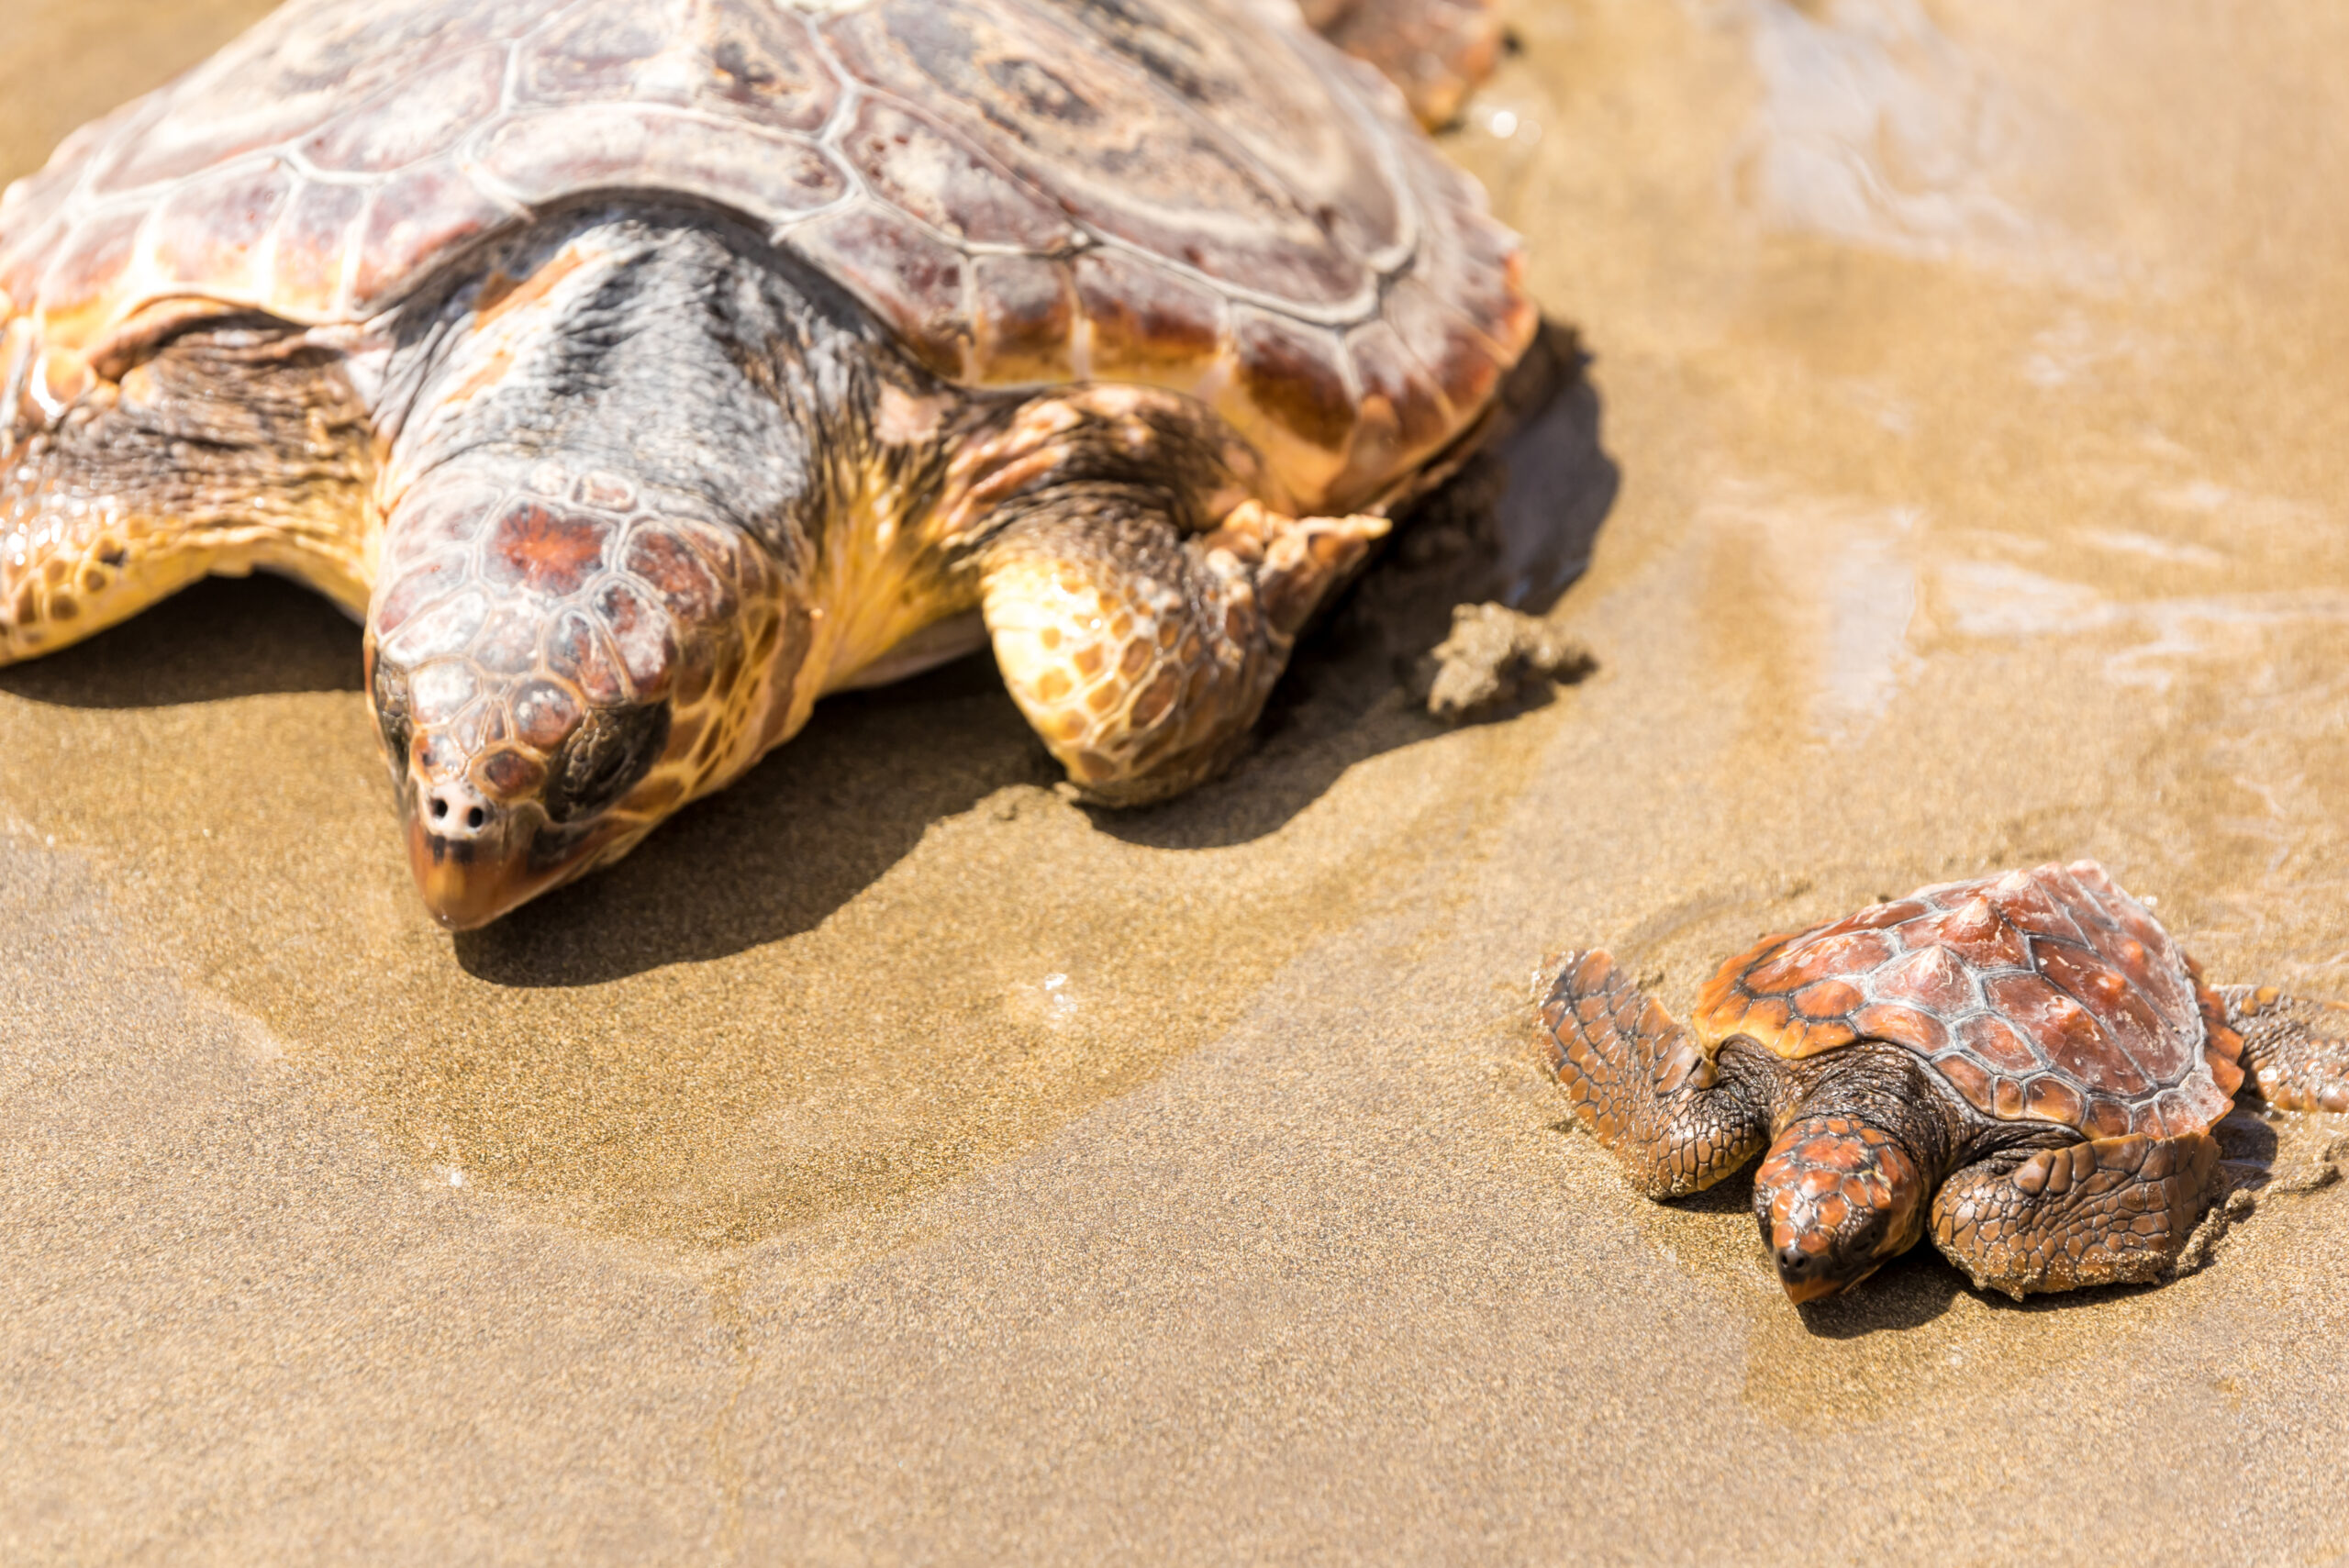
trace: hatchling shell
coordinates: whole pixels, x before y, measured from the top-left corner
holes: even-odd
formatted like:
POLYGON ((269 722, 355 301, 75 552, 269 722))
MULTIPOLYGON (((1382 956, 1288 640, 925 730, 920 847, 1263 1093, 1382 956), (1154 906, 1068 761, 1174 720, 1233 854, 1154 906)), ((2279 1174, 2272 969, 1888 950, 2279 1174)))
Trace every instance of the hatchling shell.
POLYGON ((2095 1136, 2175 1136, 2203 1129, 2225 1114, 2241 1080, 2239 1038, 2225 1025, 2223 1010, 2156 919, 2091 862, 1933 886, 1794 936, 1774 935, 1725 964, 1702 995, 1694 1025, 1707 1051, 1741 1034, 1789 1059, 1816 1055, 1864 1038, 1898 1044, 1924 1058, 1977 1109, 1998 1119, 2059 1122, 2095 1136))
POLYGON ((747 216, 851 289, 943 377, 987 387, 1089 379, 1145 384, 1198 395, 1250 437, 1301 506, 1369 504, 1474 420, 1535 327, 1513 236, 1488 218, 1476 186, 1441 161, 1385 81, 1307 32, 1286 0, 879 0, 834 6, 817 0, 296 0, 192 74, 83 129, 0 205, 0 321, 9 317, 4 411, 23 393, 54 412, 99 370, 194 310, 247 306, 313 327, 367 321, 414 292, 460 251, 568 200, 622 192, 705 199, 747 216))

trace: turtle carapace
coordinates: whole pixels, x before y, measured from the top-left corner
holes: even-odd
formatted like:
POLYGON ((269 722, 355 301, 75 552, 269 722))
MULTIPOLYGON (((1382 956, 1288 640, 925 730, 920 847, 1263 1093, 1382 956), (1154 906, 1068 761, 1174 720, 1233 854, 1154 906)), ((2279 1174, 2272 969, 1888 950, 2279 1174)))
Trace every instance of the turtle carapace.
POLYGON ((1796 935, 1773 935, 1724 963, 1703 992, 1692 1029, 1675 1022, 1598 951, 1567 956, 1541 1011, 1540 1040, 1579 1118, 1622 1162, 1633 1187, 1659 1199, 1698 1192, 1764 1155, 1753 1189, 1757 1222, 1787 1294, 1798 1303, 1847 1288, 1927 1234, 1976 1284, 2015 1295, 2154 1279, 2173 1263, 2210 1198, 2218 1149, 2209 1130, 2244 1092, 2283 1109, 2349 1109, 2349 1051, 2338 1006, 2287 998, 2272 988, 2210 987, 2150 910, 2087 861, 1932 886, 1796 935))

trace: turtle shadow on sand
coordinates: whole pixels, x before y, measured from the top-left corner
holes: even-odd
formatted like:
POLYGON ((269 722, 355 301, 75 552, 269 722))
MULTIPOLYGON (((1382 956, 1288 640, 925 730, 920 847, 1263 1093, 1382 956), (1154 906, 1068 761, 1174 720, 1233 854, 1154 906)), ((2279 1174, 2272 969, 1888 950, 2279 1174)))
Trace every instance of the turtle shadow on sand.
MULTIPOLYGON (((1794 1311, 1807 1334, 1819 1339, 1850 1340, 1882 1331, 1914 1329, 1943 1316, 1970 1287, 1962 1274, 1943 1260, 1927 1242, 1886 1264, 1853 1292, 1789 1308, 1774 1288, 1765 1311, 1794 1311)), ((1753 1169, 1749 1167, 1700 1192, 1658 1205, 1655 1213, 1677 1217, 1680 1224, 1702 1225, 1713 1248, 1758 1248, 1753 1219, 1753 1169)))
POLYGON ((284 579, 260 573, 250 578, 206 578, 117 627, 47 657, 0 668, 0 691, 21 699, 57 706, 105 709, 158 707, 276 694, 362 690, 362 628, 323 596, 284 579))
POLYGON ((970 809, 1006 785, 1047 785, 1061 775, 1007 692, 989 658, 979 654, 898 684, 827 699, 803 731, 727 789, 685 808, 619 863, 522 906, 487 927, 454 935, 455 955, 468 973, 497 984, 526 986, 592 984, 668 964, 718 959, 811 930, 909 854, 930 825, 970 809))

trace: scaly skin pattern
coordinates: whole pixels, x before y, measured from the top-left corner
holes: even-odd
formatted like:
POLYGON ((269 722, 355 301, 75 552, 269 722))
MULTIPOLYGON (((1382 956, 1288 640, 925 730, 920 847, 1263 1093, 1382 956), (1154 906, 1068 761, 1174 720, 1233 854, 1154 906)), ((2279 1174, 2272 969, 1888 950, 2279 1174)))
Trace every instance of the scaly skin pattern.
POLYGON ((394 536, 365 656, 384 746, 403 787, 412 866, 429 905, 452 924, 468 925, 623 852, 679 806, 730 779, 756 756, 777 706, 788 706, 809 645, 808 617, 783 594, 770 561, 738 531, 660 504, 618 474, 542 463, 495 484, 495 469, 441 474, 409 496, 394 536))
POLYGON ((1980 1286, 2021 1295, 2154 1278, 2174 1262, 2209 1199, 2216 1151, 2207 1131, 2245 1084, 2280 1106, 2349 1107, 2349 1048, 2337 1027, 2342 1009, 2243 986, 2213 991, 2154 917, 2091 862, 1930 887, 1795 937, 1773 936, 1729 962, 1705 989, 1698 1029, 1685 1029, 1630 984, 1603 952, 1570 957, 1542 1009, 1541 1040, 1579 1117, 1620 1159, 1633 1187, 1654 1197, 1696 1191, 1743 1163, 1766 1134, 1774 1140, 1755 1180, 1756 1218, 1790 1296, 1800 1303, 1850 1286, 1930 1229, 1937 1245, 1980 1286))
MULTIPOLYGON (((196 72, 80 133, 0 205, 0 662, 63 647, 208 573, 284 570, 368 615, 367 681, 424 900, 445 924, 467 928, 626 851, 685 801, 725 784, 805 723, 818 695, 964 651, 959 627, 984 628, 1015 695, 1081 788, 1111 805, 1151 801, 1209 777, 1236 753, 1301 625, 1386 530, 1386 513, 1463 460, 1535 323, 1515 242, 1418 133, 1390 88, 1257 0, 877 0, 799 6, 771 0, 310 1, 289 6, 196 72)), ((1427 0, 1443 12, 1396 61, 1473 32, 1477 6, 1427 0)))
POLYGON ((1248 502, 1211 533, 1183 539, 1149 494, 1068 490, 1008 526, 990 551, 983 606, 1000 668, 1016 700, 1075 784, 1104 804, 1136 805, 1174 794, 1221 771, 1269 694, 1305 615, 1359 564, 1388 526, 1383 517, 1292 520, 1248 502))
POLYGON ((364 609, 373 572, 370 535, 362 521, 377 467, 367 409, 342 373, 342 352, 288 334, 272 322, 222 317, 173 351, 129 367, 117 382, 94 383, 60 418, 14 445, 0 470, 0 664, 33 656, 95 634, 208 573, 240 575, 262 566, 297 576, 356 613, 364 609))
POLYGON ((1932 1222, 1935 1244, 1980 1287, 2014 1296, 2155 1279, 2173 1262, 2208 1204, 2217 1161, 2217 1143, 2205 1132, 2165 1140, 2135 1135, 2090 1140, 2032 1154, 2020 1162, 1985 1162, 1956 1173, 1944 1182, 1933 1202, 1932 1222))
POLYGON ((1928 1184, 1917 1162, 1891 1133, 1852 1115, 1808 1115, 1784 1129, 1756 1174, 1756 1218, 1791 1296, 1798 1302, 1846 1287, 1864 1276, 1837 1272, 1838 1261, 1854 1257, 1879 1262, 1913 1246, 1921 1231, 1928 1184))
POLYGON ((1549 1065, 1571 1097, 1576 1115, 1603 1145, 1619 1157, 1634 1189, 1653 1199, 1686 1195, 1713 1184, 1749 1162, 1765 1144, 1765 1109, 1721 1087, 1715 1066, 1686 1030, 1599 951, 1569 954, 1540 1009, 1540 1033, 1549 1065))
POLYGON ((2274 987, 2231 985, 2213 988, 2227 1021, 2243 1039, 2242 1062, 2253 1088, 2272 1106, 2284 1109, 2336 1112, 2349 1109, 2349 1007, 2338 1002, 2312 1001, 2286 995, 2274 987))

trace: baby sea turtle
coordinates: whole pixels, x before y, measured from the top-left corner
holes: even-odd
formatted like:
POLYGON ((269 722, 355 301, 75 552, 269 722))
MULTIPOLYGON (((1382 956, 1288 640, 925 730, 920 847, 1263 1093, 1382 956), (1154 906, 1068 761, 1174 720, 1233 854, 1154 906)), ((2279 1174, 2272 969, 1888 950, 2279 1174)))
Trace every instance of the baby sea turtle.
MULTIPOLYGON (((1234 755, 1308 615, 1361 562, 1392 510, 1459 462, 1537 324, 1515 239, 1420 133, 1397 88, 1268 0, 296 0, 187 77, 81 130, 0 206, 0 662, 64 646, 208 573, 289 573, 366 617, 365 673, 426 903, 449 926, 471 927, 628 850, 688 799, 723 786, 803 725, 820 695, 907 674, 989 641, 1015 698, 1078 786, 1109 805, 1154 800, 1212 775, 1234 755)), ((1323 0, 1315 17, 1442 114, 1492 50, 1484 0, 1323 0)))
POLYGON ((2096 862, 1934 885, 1797 935, 1773 935, 1724 963, 1701 994, 1693 1034, 1640 992, 1602 951, 1568 956, 1541 1011, 1542 1041, 1580 1119, 1620 1160, 1634 1188, 1655 1199, 1697 1193, 1767 1151, 1754 1184, 1755 1215, 1788 1296, 1799 1303, 1848 1288, 1931 1230, 1937 1247, 1977 1284, 2014 1295, 2153 1279, 2172 1263, 2212 1195, 2217 1148, 2209 1129, 2246 1089, 2282 1109, 2349 1109, 2349 1045, 2321 1027, 2343 1009, 2245 986, 2210 988, 2146 906, 2120 889, 2096 862))

